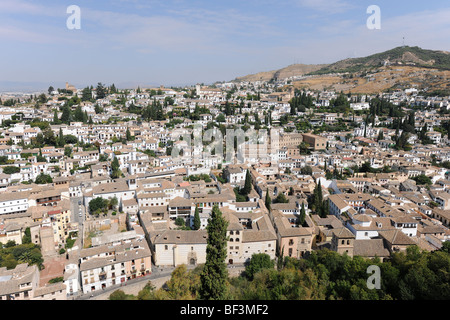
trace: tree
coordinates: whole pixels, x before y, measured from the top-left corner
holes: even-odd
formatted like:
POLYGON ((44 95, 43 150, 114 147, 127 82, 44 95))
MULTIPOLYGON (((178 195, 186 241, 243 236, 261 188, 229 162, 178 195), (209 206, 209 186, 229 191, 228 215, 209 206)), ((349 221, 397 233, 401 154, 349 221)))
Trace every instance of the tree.
POLYGON ((25 230, 24 235, 22 239, 22 244, 27 244, 32 242, 31 236, 30 227, 27 227, 25 230))
POLYGON ((54 146, 56 145, 57 141, 52 129, 48 128, 43 132, 44 140, 45 144, 49 145, 54 146))
POLYGON ((47 175, 43 173, 41 173, 36 177, 35 182, 37 184, 46 184, 54 182, 50 175, 47 175))
POLYGON ((118 158, 116 157, 114 157, 113 162, 112 160, 111 167, 112 171, 111 176, 113 179, 117 179, 117 178, 121 177, 122 173, 120 169, 120 164, 119 166, 118 158))
POLYGON ((81 99, 83 101, 91 101, 92 99, 92 91, 90 87, 89 86, 87 87, 82 90, 82 94, 81 99))
POLYGON ((64 148, 64 155, 67 157, 71 157, 72 153, 72 148, 68 146, 64 148))
POLYGON ((51 85, 48 89, 48 94, 51 95, 54 90, 54 87, 52 86, 51 85))
POLYGON ((75 110, 74 115, 74 120, 78 122, 86 122, 87 120, 86 115, 83 111, 81 107, 82 106, 78 106, 75 110))
POLYGON ((113 94, 117 93, 117 87, 116 89, 114 82, 110 87, 109 91, 112 95, 113 94))
MULTIPOLYGON (((306 167, 302 167, 300 171, 302 175, 312 175, 312 171, 313 171, 311 166, 304 166, 306 167)), ((326 169, 325 170, 326 172, 326 169)))
POLYGON ((109 205, 113 211, 114 209, 115 211, 115 209, 117 206, 119 202, 118 203, 118 198, 115 196, 109 200, 109 205))
POLYGON ((299 225, 302 225, 303 226, 305 222, 306 216, 306 212, 305 207, 303 202, 301 208, 300 212, 299 221, 299 225))
POLYGON ((199 210, 197 206, 196 206, 194 215, 193 228, 195 230, 199 230, 201 226, 201 222, 199 214, 199 210))
POLYGON ((126 300, 132 300, 132 297, 134 296, 126 294, 124 291, 119 289, 119 290, 114 291, 109 297, 109 300, 121 301, 126 300))
POLYGON ((285 193, 280 192, 277 196, 274 201, 276 203, 289 203, 289 199, 287 199, 285 195, 283 194, 285 193))
POLYGON ((250 173, 251 172, 247 169, 245 181, 244 187, 242 191, 242 194, 246 196, 251 192, 252 188, 252 181, 250 173))
POLYGON ((139 291, 137 296, 137 300, 153 300, 154 298, 154 294, 156 287, 151 283, 153 282, 149 281, 147 283, 142 290, 139 291))
POLYGON ((70 135, 65 135, 64 138, 64 143, 67 144, 77 144, 78 142, 78 138, 76 136, 69 134, 70 135))
POLYGON ((255 274, 264 269, 273 269, 275 265, 274 261, 270 259, 269 255, 264 253, 260 253, 258 254, 253 254, 249 262, 246 264, 245 269, 245 273, 247 277, 251 280, 254 278, 255 274))
POLYGON ((43 93, 39 95, 37 100, 38 100, 39 103, 43 104, 47 102, 47 96, 43 93))
POLYGON ((100 197, 98 197, 96 198, 91 200, 88 205, 90 212, 93 213, 97 211, 98 210, 104 210, 107 208, 108 204, 108 200, 100 197))
POLYGON ((301 155, 307 155, 311 154, 311 152, 309 148, 310 148, 310 145, 307 143, 303 141, 298 147, 301 155))
POLYGON ((60 128, 57 142, 58 147, 64 147, 65 143, 64 134, 63 136, 62 128, 60 128))
POLYGON ((329 211, 328 204, 327 200, 323 200, 323 196, 321 184, 321 180, 319 180, 314 190, 313 195, 311 201, 311 207, 315 212, 317 214, 321 217, 323 217, 323 218, 327 216, 329 211))
POLYGON ((265 205, 269 212, 270 212, 271 208, 271 205, 272 201, 269 193, 269 189, 267 189, 266 194, 265 201, 265 205))
POLYGON ((107 93, 105 88, 103 84, 100 82, 99 82, 96 88, 96 97, 97 99, 101 99, 105 98, 107 93))
POLYGON ((175 268, 171 275, 171 279, 167 282, 168 294, 170 299, 177 300, 191 300, 196 298, 196 293, 198 285, 198 278, 192 277, 192 273, 187 270, 187 266, 183 263, 175 268))
POLYGON ((97 104, 95 104, 94 109, 95 113, 98 114, 103 113, 104 111, 104 109, 97 104))
POLYGON ((175 225, 180 226, 184 226, 185 224, 185 220, 181 217, 177 217, 175 221, 175 225))
POLYGON ((7 166, 3 168, 3 173, 8 174, 12 174, 20 172, 20 168, 15 166, 7 166))
POLYGON ((60 124, 60 119, 59 121, 57 109, 54 109, 53 122, 53 124, 60 124))
POLYGON ((219 122, 223 123, 224 122, 226 121, 225 115, 223 113, 219 114, 216 118, 216 121, 219 122))
POLYGON ((217 205, 215 205, 212 210, 211 217, 208 223, 207 230, 208 238, 207 238, 206 261, 200 277, 201 282, 199 292, 201 300, 224 300, 227 295, 227 280, 228 276, 225 261, 227 254, 227 234, 228 221, 223 218, 222 213, 217 205))
POLYGON ((411 145, 408 143, 409 135, 410 134, 405 131, 403 131, 400 136, 400 137, 395 140, 397 140, 396 142, 395 149, 400 150, 410 151, 411 149, 411 145))
POLYGON ((418 175, 420 176, 413 177, 412 180, 417 181, 415 182, 419 185, 432 185, 432 181, 428 176, 424 175, 418 175))
POLYGON ((134 140, 132 135, 131 134, 131 133, 129 129, 130 128, 127 128, 126 133, 126 139, 127 141, 131 141, 134 140))
POLYGON ((62 108, 62 114, 60 120, 62 123, 69 124, 69 123, 72 119, 71 111, 69 106, 66 103, 62 108))

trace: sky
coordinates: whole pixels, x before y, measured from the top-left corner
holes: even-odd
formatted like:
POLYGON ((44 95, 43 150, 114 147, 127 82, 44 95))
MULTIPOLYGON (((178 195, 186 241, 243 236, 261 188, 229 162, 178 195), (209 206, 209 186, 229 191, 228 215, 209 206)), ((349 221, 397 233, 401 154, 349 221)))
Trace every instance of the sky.
POLYGON ((326 64, 349 58, 360 57, 388 50, 402 45, 417 46, 425 49, 450 51, 450 3, 446 0, 419 1, 415 0, 280 0, 276 1, 260 0, 163 0, 44 0, 0 0, 0 91, 29 86, 44 89, 51 85, 57 88, 64 88, 66 81, 80 88, 100 82, 107 85, 115 84, 119 88, 144 86, 181 86, 199 83, 209 84, 219 81, 229 81, 248 74, 279 69, 295 63, 312 64, 326 64), (380 29, 368 29, 367 22, 373 13, 366 10, 371 4, 380 7, 380 29), (67 21, 74 17, 66 9, 75 4, 80 10, 80 29, 68 29, 67 21))

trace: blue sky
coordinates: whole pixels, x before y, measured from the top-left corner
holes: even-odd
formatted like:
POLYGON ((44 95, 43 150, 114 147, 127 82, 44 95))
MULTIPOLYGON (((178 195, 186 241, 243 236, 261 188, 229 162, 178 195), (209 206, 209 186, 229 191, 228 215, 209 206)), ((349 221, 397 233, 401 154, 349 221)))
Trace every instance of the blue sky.
POLYGON ((404 36, 407 45, 418 46, 427 49, 450 51, 450 5, 447 0, 418 1, 390 0, 281 0, 277 1, 257 0, 224 1, 208 0, 145 0, 48 0, 44 1, 24 0, 0 0, 0 7, 0 59, 1 63, 0 84, 7 82, 33 82, 62 87, 66 81, 80 87, 101 82, 118 86, 179 85, 231 80, 238 76, 281 68, 294 63, 316 64, 334 62, 345 58, 365 56, 400 46, 404 36), (78 5, 81 10, 81 30, 69 30, 66 26, 67 15, 66 10, 69 5, 78 5), (378 5, 381 10, 381 30, 370 30, 365 26, 369 15, 366 11, 369 5, 378 5))

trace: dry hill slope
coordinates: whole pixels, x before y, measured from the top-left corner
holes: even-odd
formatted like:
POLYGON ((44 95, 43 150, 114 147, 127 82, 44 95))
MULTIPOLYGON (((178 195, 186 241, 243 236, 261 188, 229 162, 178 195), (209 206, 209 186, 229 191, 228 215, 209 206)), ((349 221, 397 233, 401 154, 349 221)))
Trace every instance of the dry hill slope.
POLYGON ((294 64, 287 67, 277 70, 262 72, 251 75, 236 78, 235 81, 247 81, 251 82, 258 81, 269 81, 273 79, 284 79, 295 76, 302 76, 309 73, 317 71, 325 67, 327 65, 312 65, 298 64, 294 64))

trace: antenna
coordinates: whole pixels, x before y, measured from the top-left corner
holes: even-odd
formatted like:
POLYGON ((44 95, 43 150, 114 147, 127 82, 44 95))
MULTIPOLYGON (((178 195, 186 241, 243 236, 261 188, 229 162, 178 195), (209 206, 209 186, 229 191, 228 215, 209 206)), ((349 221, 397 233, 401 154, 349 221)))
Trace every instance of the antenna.
POLYGON ((405 46, 405 37, 403 37, 403 49, 405 46))

